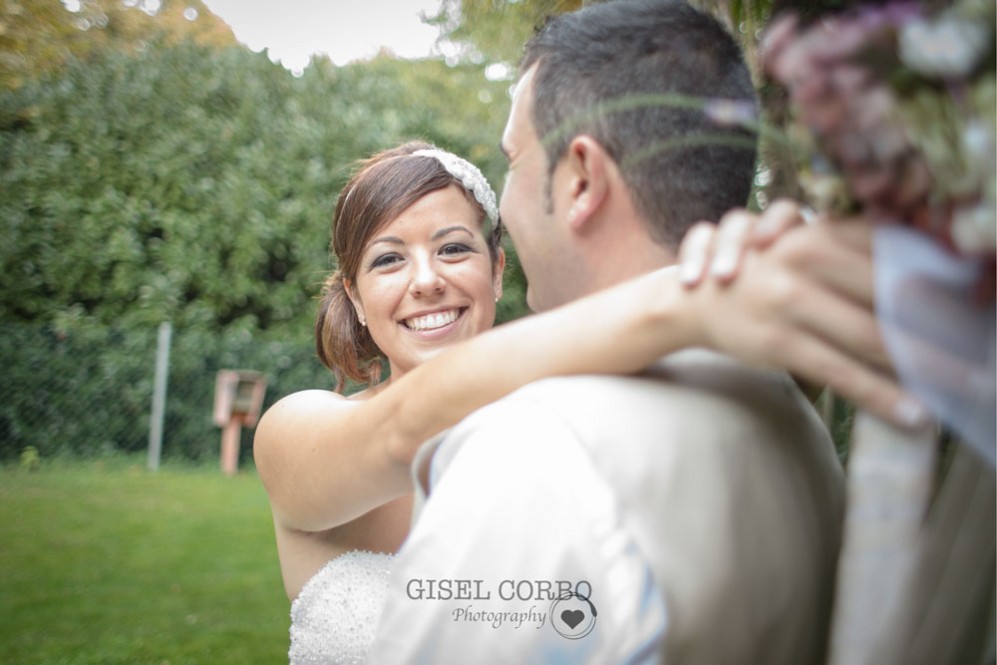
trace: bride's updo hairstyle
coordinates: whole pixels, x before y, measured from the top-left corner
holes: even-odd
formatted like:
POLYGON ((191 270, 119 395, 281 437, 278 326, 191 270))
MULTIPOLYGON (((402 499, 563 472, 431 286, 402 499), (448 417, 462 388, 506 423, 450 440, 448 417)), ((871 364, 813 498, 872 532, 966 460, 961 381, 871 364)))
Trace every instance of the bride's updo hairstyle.
POLYGON ((357 168, 339 195, 332 223, 331 251, 338 260, 338 268, 326 279, 321 292, 321 301, 315 325, 316 349, 321 362, 332 370, 336 377, 336 391, 342 392, 347 378, 370 386, 381 380, 383 354, 365 326, 361 324, 346 291, 346 283, 354 285, 365 248, 375 234, 425 195, 456 184, 479 212, 478 218, 486 238, 493 267, 497 260, 502 233, 493 192, 478 169, 464 160, 424 142, 414 141, 378 153, 358 163, 357 168))

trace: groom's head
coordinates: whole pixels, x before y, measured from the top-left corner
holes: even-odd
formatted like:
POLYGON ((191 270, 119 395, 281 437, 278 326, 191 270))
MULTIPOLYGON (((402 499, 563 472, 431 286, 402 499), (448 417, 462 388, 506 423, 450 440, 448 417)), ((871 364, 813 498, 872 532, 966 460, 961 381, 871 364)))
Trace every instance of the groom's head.
POLYGON ((529 299, 532 309, 545 309, 673 261, 675 249, 688 227, 700 220, 716 220, 729 208, 744 205, 751 187, 755 156, 755 134, 721 119, 755 109, 754 89, 738 45, 715 19, 677 0, 620 0, 595 5, 549 20, 525 46, 520 79, 501 144, 510 164, 501 212, 530 282, 529 299))

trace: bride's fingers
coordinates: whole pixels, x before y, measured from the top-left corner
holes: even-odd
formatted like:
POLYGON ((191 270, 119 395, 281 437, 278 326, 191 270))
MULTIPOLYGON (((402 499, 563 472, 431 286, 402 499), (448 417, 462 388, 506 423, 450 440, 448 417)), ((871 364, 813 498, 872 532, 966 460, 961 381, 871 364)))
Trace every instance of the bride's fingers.
POLYGON ((853 243, 858 234, 852 233, 853 229, 846 230, 845 234, 853 237, 845 242, 837 229, 831 228, 832 224, 822 222, 790 230, 766 252, 771 255, 771 259, 787 266, 796 273, 807 276, 809 280, 820 283, 870 310, 874 304, 874 279, 872 258, 862 245, 853 243))
POLYGON ((710 269, 710 273, 721 282, 729 282, 736 276, 743 256, 748 247, 748 242, 755 224, 756 216, 744 210, 736 210, 727 213, 721 220, 715 241, 714 255, 710 269))
POLYGON ((765 255, 752 255, 745 258, 742 278, 727 288, 729 295, 738 299, 750 314, 749 319, 767 323, 778 337, 768 340, 773 347, 780 347, 799 334, 818 337, 860 361, 879 370, 892 371, 892 365, 882 337, 878 321, 872 308, 842 294, 824 281, 813 279, 810 275, 783 269, 766 262, 765 255))
POLYGON ((800 205, 787 199, 779 199, 768 206, 755 225, 752 234, 752 244, 758 248, 765 248, 788 230, 806 223, 806 218, 800 205))
POLYGON ((874 371, 818 338, 802 335, 794 335, 780 351, 780 364, 784 364, 790 372, 821 385, 826 385, 835 392, 865 410, 903 428, 913 429, 930 425, 933 420, 929 411, 919 402, 907 393, 891 378, 874 371))
POLYGON ((875 222, 863 217, 839 218, 827 218, 821 217, 815 225, 820 227, 838 242, 849 246, 853 249, 871 255, 875 222))
POLYGON ((883 339, 878 321, 869 310, 826 293, 820 293, 812 298, 804 315, 806 319, 800 323, 821 337, 866 365, 890 374, 894 372, 893 364, 883 339))
POLYGON ((701 281, 705 272, 707 263, 712 253, 714 238, 717 232, 717 225, 707 222, 699 222, 687 232, 680 246, 679 253, 679 259, 680 265, 679 274, 681 282, 688 287, 693 287, 701 281))

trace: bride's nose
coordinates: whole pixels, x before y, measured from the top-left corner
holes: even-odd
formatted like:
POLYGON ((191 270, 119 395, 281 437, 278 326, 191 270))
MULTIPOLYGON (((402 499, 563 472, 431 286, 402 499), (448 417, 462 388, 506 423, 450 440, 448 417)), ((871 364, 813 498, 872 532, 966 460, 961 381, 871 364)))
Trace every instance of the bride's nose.
POLYGON ((438 266, 430 258, 414 261, 413 272, 409 288, 411 295, 418 297, 423 296, 442 293, 446 284, 445 280, 438 270, 438 266))

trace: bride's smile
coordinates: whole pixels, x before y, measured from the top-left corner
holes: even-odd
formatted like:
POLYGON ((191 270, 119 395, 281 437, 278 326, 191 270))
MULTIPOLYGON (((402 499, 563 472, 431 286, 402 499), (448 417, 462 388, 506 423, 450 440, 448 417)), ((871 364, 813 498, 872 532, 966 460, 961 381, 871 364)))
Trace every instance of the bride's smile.
POLYGON ((476 208, 459 187, 449 186, 424 196, 375 233, 365 248, 352 295, 353 303, 375 342, 389 360, 392 376, 400 376, 452 344, 475 336, 493 326, 496 301, 501 292, 501 270, 493 265, 476 208))

